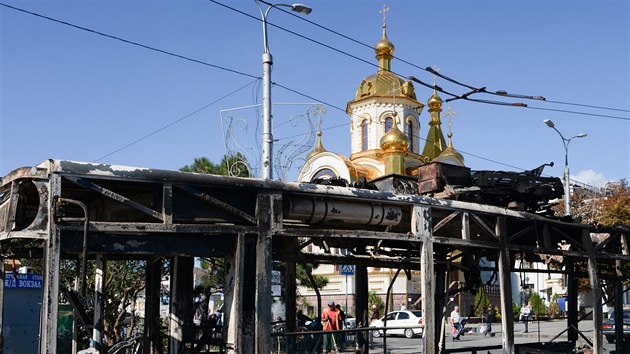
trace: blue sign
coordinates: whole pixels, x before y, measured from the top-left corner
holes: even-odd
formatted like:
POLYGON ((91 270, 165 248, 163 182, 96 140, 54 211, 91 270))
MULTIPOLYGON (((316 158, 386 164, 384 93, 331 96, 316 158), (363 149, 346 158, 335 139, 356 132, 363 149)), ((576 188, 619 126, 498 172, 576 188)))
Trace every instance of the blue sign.
POLYGON ((28 289, 41 289, 43 282, 43 276, 38 274, 16 274, 14 275, 8 271, 5 276, 5 280, 4 285, 5 289, 9 288, 28 289))
POLYGON ((355 271, 355 266, 353 265, 341 265, 340 270, 340 274, 348 276, 349 275, 354 275, 355 271))

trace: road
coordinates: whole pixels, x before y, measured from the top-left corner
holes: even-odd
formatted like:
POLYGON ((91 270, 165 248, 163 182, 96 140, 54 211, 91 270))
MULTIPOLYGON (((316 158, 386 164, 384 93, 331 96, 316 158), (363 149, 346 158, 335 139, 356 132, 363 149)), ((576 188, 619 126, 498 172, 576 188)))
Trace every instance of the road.
MULTIPOLYGON (((541 323, 534 322, 530 324, 528 333, 523 333, 524 329, 523 324, 519 323, 515 323, 515 344, 527 343, 548 342, 559 333, 566 328, 566 321, 546 321, 541 323)), ((464 348, 476 348, 497 345, 501 345, 501 341, 500 322, 493 325, 494 338, 475 333, 470 333, 463 337, 458 341, 454 341, 449 337, 445 338, 445 349, 464 348)), ((420 337, 409 339, 402 337, 387 337, 387 352, 401 354, 421 353, 422 347, 422 340, 420 337)), ((592 326, 592 321, 583 320, 578 327, 587 338, 591 339, 593 331, 592 326)), ((371 353, 383 353, 383 338, 374 338, 370 350, 371 353)), ((604 338, 604 352, 608 353, 615 349, 614 344, 608 344, 604 338)), ((501 349, 487 351, 487 353, 496 354, 502 353, 501 349)), ((554 341, 566 341, 566 333, 554 341)), ((580 337, 578 341, 578 345, 583 345, 587 343, 580 337)), ((469 325, 470 328, 477 325, 469 325)))

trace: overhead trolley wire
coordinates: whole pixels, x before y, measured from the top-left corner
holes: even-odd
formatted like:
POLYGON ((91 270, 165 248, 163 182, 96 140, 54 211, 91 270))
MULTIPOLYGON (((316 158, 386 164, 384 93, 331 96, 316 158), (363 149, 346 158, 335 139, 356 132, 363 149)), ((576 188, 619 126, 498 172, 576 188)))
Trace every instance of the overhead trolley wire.
MULTIPOLYGON (((258 81, 260 77, 188 57, 150 46, 101 32, 26 10, 2 3, 0 5, 8 8, 65 25, 126 43, 153 51, 182 59, 229 72, 256 79, 254 81, 202 107, 197 110, 130 143, 125 146, 99 158, 97 162, 137 143, 169 127, 178 122, 187 118, 208 107, 258 81)), ((298 36, 354 58, 373 66, 377 65, 352 55, 279 26, 271 24, 273 26, 298 36)), ((283 85, 274 82, 273 84, 286 90, 344 112, 344 109, 283 85)), ((457 95, 443 91, 439 86, 427 84, 411 76, 410 79, 423 85, 440 91, 455 97, 466 96, 471 94, 457 95)), ((521 168, 462 151, 462 153, 498 164, 513 168, 525 170, 521 168)), ((630 118, 600 115, 581 112, 554 110, 561 112, 603 117, 630 120, 630 118)), ((214 0, 209 1, 240 13, 249 17, 261 21, 256 17, 248 14, 220 3, 214 0)), ((510 103, 475 99, 474 102, 488 103, 514 106, 510 103)), ((336 128, 350 123, 345 123, 332 127, 326 128, 326 130, 336 128)), ((542 110, 553 110, 549 109, 536 107, 529 107, 527 108, 542 110)), ((427 141, 421 137, 413 136, 424 141, 427 141)), ((475 90, 480 90, 473 87, 469 86, 475 90)), ((467 98, 469 101, 474 99, 467 98)), ((286 136, 284 139, 291 138, 286 136)))
POLYGON ((207 66, 217 69, 247 77, 256 79, 260 79, 260 76, 253 75, 233 69, 228 68, 189 57, 147 45, 95 30, 85 27, 77 25, 61 20, 30 11, 3 3, 0 3, 1 6, 51 21, 78 29, 92 33, 101 36, 119 41, 146 49, 182 59, 207 66))
MULTIPOLYGON (((473 99, 468 96, 477 93, 485 93, 505 97, 529 99, 541 101, 546 101, 544 97, 515 94, 510 94, 504 91, 499 91, 495 92, 487 91, 485 87, 477 88, 473 86, 465 84, 441 74, 430 67, 424 68, 417 65, 401 59, 397 57, 397 59, 422 70, 429 72, 446 80, 470 89, 473 91, 460 95, 447 91, 437 85, 432 85, 422 81, 413 76, 407 77, 411 80, 428 88, 434 89, 439 92, 453 97, 445 100, 447 102, 455 100, 462 99, 478 103, 504 106, 523 107, 528 107, 527 104, 519 102, 506 102, 482 99, 473 99)), ((272 23, 268 21, 267 24, 301 38, 319 45, 367 64, 374 67, 378 67, 378 65, 352 54, 286 28, 272 23)), ((311 21, 280 8, 278 9, 309 23, 367 47, 371 46, 311 21)), ((540 107, 532 108, 532 109, 554 111, 554 112, 573 113, 583 115, 625 120, 630 120, 628 117, 624 117, 594 114, 583 112, 565 111, 540 107)), ((230 6, 222 3, 216 0, 207 0, 210 2, 255 20, 262 21, 262 19, 230 6)), ((405 76, 393 71, 389 71, 400 77, 405 77, 405 76)))
POLYGON ((102 160, 144 140, 186 119, 211 106, 234 94, 251 85, 258 81, 257 79, 244 85, 229 93, 224 95, 205 105, 199 108, 194 111, 183 116, 137 139, 107 154, 102 156, 93 162, 97 162, 102 160))
MULTIPOLYGON (((547 102, 548 103, 577 106, 591 108, 624 112, 630 112, 630 110, 626 109, 613 108, 601 106, 567 102, 553 100, 549 100, 542 96, 526 95, 509 93, 502 90, 493 92, 486 90, 486 87, 479 88, 466 84, 440 73, 431 67, 424 68, 416 64, 394 55, 395 58, 404 63, 421 70, 428 72, 450 82, 477 92, 506 97, 527 99, 547 102)), ((373 46, 332 29, 312 21, 307 18, 281 8, 278 8, 278 10, 297 18, 319 28, 339 36, 350 41, 368 48, 373 49, 373 46)), ((209 0, 212 2, 223 6, 224 5, 215 0, 209 0)), ((612 118, 620 118, 618 117, 609 117, 612 118)))
MULTIPOLYGON (((5 7, 51 21, 119 41, 153 51, 182 59, 228 72, 251 78, 260 79, 260 76, 250 74, 237 70, 228 68, 164 50, 102 32, 37 13, 6 4, 0 2, 0 5, 5 7)), ((468 96, 477 92, 487 92, 484 87, 480 89, 474 88, 475 92, 471 92, 461 95, 457 95, 447 91, 436 85, 430 85, 410 75, 409 79, 426 87, 431 88, 453 97, 446 100, 447 102, 458 99, 463 99, 479 103, 507 106, 525 107, 527 105, 520 103, 513 103, 469 98, 468 96)), ((315 43, 365 63, 369 65, 377 67, 377 65, 373 63, 353 55, 280 26, 268 22, 268 24, 277 28, 288 32, 299 37, 315 43)), ((624 120, 630 120, 630 118, 624 117, 594 114, 590 113, 573 111, 567 111, 538 107, 527 107, 532 109, 553 111, 558 112, 624 120)), ((229 6, 214 0, 209 1, 261 22, 261 19, 229 6)), ((430 72, 434 70, 430 68, 423 69, 412 63, 404 61, 409 64, 430 72)), ((437 75, 451 81, 455 81, 442 74, 437 73, 437 75)), ((474 87, 463 84, 466 87, 472 88, 474 87)), ((392 72, 398 76, 402 75, 392 72)))

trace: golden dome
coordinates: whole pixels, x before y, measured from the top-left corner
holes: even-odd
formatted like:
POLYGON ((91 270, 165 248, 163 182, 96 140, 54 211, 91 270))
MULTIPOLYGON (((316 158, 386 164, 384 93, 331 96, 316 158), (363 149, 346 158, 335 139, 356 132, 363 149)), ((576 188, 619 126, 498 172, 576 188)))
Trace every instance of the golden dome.
POLYGON ((323 146, 321 136, 322 138, 322 132, 320 129, 317 134, 318 136, 317 140, 317 144, 313 151, 312 151, 307 155, 306 159, 307 161, 314 156, 322 152, 324 152, 326 151, 324 147, 323 146))
POLYGON ((437 93, 435 89, 434 88, 433 94, 429 99, 427 103, 429 107, 429 109, 433 110, 436 109, 441 109, 443 101, 437 93))
POLYGON ((463 155, 453 148, 452 141, 452 133, 448 134, 449 141, 448 146, 440 155, 436 157, 433 161, 445 163, 465 167, 463 155))
POLYGON ((379 58, 379 57, 384 55, 393 56, 394 50, 395 49, 393 43, 387 38, 386 29, 386 25, 383 25, 383 27, 382 38, 376 43, 375 47, 376 57, 379 58))
POLYGON ((383 151, 408 151, 409 145, 409 141, 407 136, 402 132, 398 129, 397 124, 393 124, 393 125, 389 132, 382 137, 379 144, 383 151))
POLYGON ((363 98, 376 96, 381 97, 396 97, 416 99, 415 90, 413 84, 400 78, 389 71, 380 71, 364 79, 361 83, 355 95, 356 100, 363 98))

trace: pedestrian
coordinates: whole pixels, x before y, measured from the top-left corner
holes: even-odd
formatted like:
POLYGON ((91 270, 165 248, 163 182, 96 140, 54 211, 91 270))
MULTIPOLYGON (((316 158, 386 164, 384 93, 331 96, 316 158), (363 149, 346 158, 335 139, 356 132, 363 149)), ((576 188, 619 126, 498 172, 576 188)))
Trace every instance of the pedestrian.
POLYGON ((210 316, 209 315, 207 327, 208 325, 208 331, 210 332, 210 336, 213 338, 216 337, 217 332, 217 323, 218 319, 216 314, 214 313, 213 313, 210 316))
POLYGON ((461 321, 461 317, 459 311, 460 311, 459 306, 455 306, 449 317, 449 322, 451 326, 451 332, 453 336, 453 339, 459 339, 460 335, 461 321))
POLYGON ((525 328, 524 333, 528 333, 528 321, 531 320, 532 307, 531 302, 528 302, 528 304, 521 307, 520 316, 520 320, 524 322, 524 324, 525 328))
POLYGON ((376 304, 373 304, 372 307, 372 311, 370 319, 370 322, 375 320, 379 320, 381 316, 378 308, 376 304))
POLYGON ((300 309, 299 311, 298 309, 296 316, 297 322, 297 326, 301 328, 302 328, 306 327, 306 323, 309 322, 310 323, 311 322, 311 318, 307 317, 309 316, 304 315, 303 311, 300 309))
POLYGON ((489 305, 484 315, 484 320, 486 327, 486 331, 484 334, 484 336, 488 335, 492 336, 492 323, 494 319, 494 311, 491 305, 489 305))
POLYGON ((405 303, 401 303, 401 305, 400 310, 402 311, 407 310, 407 307, 405 303))
MULTIPOLYGON (((338 313, 338 325, 336 329, 341 330, 345 329, 346 318, 346 314, 345 313, 341 308, 339 304, 336 304, 336 309, 338 313)), ((343 350, 343 346, 346 338, 345 333, 336 336, 336 342, 340 348, 341 349, 343 350)))
MULTIPOLYGON (((339 313, 335 305, 334 301, 328 301, 328 307, 321 313, 321 318, 323 326, 323 331, 334 331, 338 330, 339 317, 339 313)), ((335 339, 332 333, 324 333, 323 347, 324 353, 329 353, 333 351, 337 352, 337 348, 335 339)))

